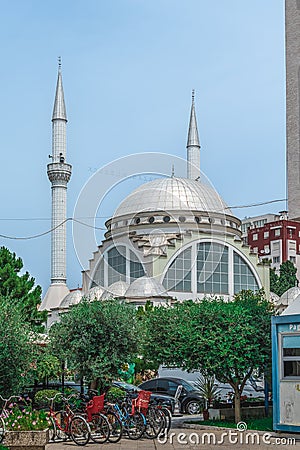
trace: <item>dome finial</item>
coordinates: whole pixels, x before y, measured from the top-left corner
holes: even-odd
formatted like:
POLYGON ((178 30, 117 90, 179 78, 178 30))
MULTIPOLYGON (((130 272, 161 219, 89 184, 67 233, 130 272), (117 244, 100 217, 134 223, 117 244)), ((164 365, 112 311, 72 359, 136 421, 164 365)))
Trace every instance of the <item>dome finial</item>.
POLYGON ((62 66, 61 60, 61 56, 59 56, 58 59, 58 71, 61 72, 61 64, 62 66))
POLYGON ((192 89, 192 103, 194 103, 195 95, 195 89, 192 89))
POLYGON ((173 178, 175 175, 175 169, 174 164, 172 164, 172 168, 171 177, 173 178))

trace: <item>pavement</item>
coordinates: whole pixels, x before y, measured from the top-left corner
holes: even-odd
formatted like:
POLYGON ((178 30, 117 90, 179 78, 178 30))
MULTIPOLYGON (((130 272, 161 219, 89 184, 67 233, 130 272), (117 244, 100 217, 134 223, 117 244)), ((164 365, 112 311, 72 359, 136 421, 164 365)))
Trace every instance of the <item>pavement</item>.
MULTIPOLYGON (((183 423, 188 417, 174 417, 172 425, 168 438, 151 440, 144 438, 137 441, 128 439, 126 436, 121 439, 119 443, 114 444, 106 443, 101 445, 90 442, 86 447, 89 450, 116 450, 164 450, 197 449, 202 450, 210 449, 239 450, 260 450, 273 448, 284 449, 300 448, 300 435, 294 434, 287 435, 274 433, 249 431, 251 430, 239 431, 234 429, 211 427, 206 427, 202 425, 191 424, 187 425, 183 423)), ((71 441, 47 444, 46 450, 74 450, 78 447, 71 441)), ((199 416, 189 416, 188 420, 199 420, 199 416)))

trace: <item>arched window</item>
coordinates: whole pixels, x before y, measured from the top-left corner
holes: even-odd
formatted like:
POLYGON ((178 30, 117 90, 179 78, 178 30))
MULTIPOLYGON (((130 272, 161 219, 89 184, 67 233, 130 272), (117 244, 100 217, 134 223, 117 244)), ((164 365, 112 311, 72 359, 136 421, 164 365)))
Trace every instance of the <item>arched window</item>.
POLYGON ((191 248, 188 248, 179 254, 170 266, 167 272, 163 283, 167 290, 174 291, 191 292, 191 248))
POLYGON ((197 244, 197 293, 218 294, 229 294, 228 275, 228 247, 217 243, 209 242, 206 242, 197 244))
POLYGON ((122 246, 117 246, 119 247, 114 247, 110 249, 107 253, 108 273, 108 286, 117 281, 126 281, 126 247, 122 246))
POLYGON ((142 264, 135 253, 127 247, 123 245, 119 245, 111 248, 104 253, 94 272, 93 279, 90 287, 98 285, 105 287, 107 287, 117 281, 124 281, 129 284, 136 279, 145 275, 145 272, 142 264))
POLYGON ((246 263, 241 257, 241 256, 234 252, 234 293, 238 293, 242 290, 248 290, 258 291, 259 287, 253 273, 249 267, 246 263))
POLYGON ((233 246, 219 242, 209 241, 194 242, 177 254, 167 269, 164 276, 162 283, 168 291, 192 293, 195 299, 198 294, 227 295, 231 296, 243 290, 248 289, 255 291, 259 289, 257 278, 250 264, 244 256, 238 253, 233 246))

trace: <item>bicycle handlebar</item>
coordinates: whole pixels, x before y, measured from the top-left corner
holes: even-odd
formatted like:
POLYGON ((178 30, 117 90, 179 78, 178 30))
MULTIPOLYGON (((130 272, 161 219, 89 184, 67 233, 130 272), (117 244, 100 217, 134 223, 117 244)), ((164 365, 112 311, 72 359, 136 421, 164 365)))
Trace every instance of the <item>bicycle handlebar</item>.
POLYGON ((0 396, 0 400, 2 400, 5 404, 5 405, 11 401, 13 399, 17 399, 19 400, 23 397, 17 396, 11 396, 7 399, 1 396, 3 395, 0 395, 0 396))

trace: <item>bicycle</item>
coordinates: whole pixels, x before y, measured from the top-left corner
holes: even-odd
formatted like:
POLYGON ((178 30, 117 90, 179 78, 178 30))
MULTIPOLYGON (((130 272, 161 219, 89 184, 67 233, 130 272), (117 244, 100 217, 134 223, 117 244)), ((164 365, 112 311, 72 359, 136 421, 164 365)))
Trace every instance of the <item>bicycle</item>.
POLYGON ((0 400, 4 402, 0 415, 0 444, 3 442, 5 435, 6 430, 5 421, 9 414, 9 410, 7 409, 7 405, 12 401, 15 399, 16 399, 20 400, 20 396, 12 396, 7 399, 3 398, 0 394, 0 400))
POLYGON ((142 413, 145 418, 146 422, 145 434, 147 438, 153 439, 157 438, 161 431, 165 425, 165 418, 161 410, 154 405, 150 403, 151 392, 142 390, 138 391, 138 396, 132 399, 132 411, 142 413))
POLYGON ((122 423, 115 412, 110 408, 113 405, 105 404, 105 393, 100 396, 97 395, 97 391, 89 389, 88 394, 92 397, 86 407, 90 414, 99 414, 104 415, 109 425, 109 434, 108 441, 112 443, 116 443, 120 441, 123 433, 123 428, 122 423))
POLYGON ((123 429, 126 431, 129 438, 135 440, 141 438, 144 433, 146 429, 146 420, 144 416, 141 412, 133 410, 132 405, 131 399, 128 395, 124 400, 120 400, 116 403, 112 405, 113 410, 122 424, 123 429), (130 412, 128 411, 130 407, 130 412))
POLYGON ((108 441, 110 436, 110 425, 106 416, 102 412, 104 408, 104 398, 105 394, 98 396, 93 396, 91 400, 86 404, 85 409, 85 415, 90 426, 91 430, 91 438, 94 442, 102 444, 108 441))
POLYGON ((51 423, 50 436, 50 440, 55 441, 56 438, 65 440, 70 437, 76 444, 82 446, 86 445, 89 441, 91 433, 90 427, 86 420, 80 415, 74 413, 71 408, 68 399, 64 397, 59 393, 52 398, 45 397, 50 401, 49 408, 49 416, 51 423), (59 396, 61 400, 65 406, 65 409, 60 411, 55 412, 53 408, 54 401, 59 396))

